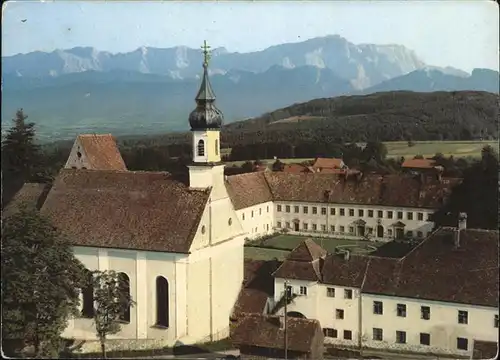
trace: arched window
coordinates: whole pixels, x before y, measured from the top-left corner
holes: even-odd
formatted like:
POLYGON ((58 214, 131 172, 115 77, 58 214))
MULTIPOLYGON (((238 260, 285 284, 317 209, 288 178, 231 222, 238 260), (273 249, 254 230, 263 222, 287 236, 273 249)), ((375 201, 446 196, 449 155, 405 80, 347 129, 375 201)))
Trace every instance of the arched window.
POLYGON ((167 327, 169 326, 169 287, 168 280, 162 276, 158 276, 156 279, 156 325, 167 327))
POLYGON ((198 142, 197 149, 197 155, 199 156, 203 156, 205 155, 204 142, 203 140, 199 140, 198 142))
POLYGON ((215 155, 219 155, 219 142, 217 138, 215 141, 215 155))
MULTIPOLYGON (((130 296, 130 280, 127 274, 120 272, 119 274, 118 272, 118 277, 119 285, 120 289, 130 296)), ((124 322, 130 322, 130 304, 124 311, 121 315, 119 319, 124 322)))
POLYGON ((94 291, 92 282, 93 278, 92 272, 86 269, 85 274, 87 284, 82 290, 82 309, 81 313, 82 317, 87 318, 93 318, 94 314, 94 291))

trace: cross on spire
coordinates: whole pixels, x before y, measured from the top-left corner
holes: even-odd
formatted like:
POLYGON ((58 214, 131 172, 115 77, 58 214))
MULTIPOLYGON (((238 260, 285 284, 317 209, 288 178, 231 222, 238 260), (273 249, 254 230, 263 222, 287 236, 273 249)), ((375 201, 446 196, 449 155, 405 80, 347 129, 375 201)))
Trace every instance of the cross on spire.
POLYGON ((210 50, 208 49, 212 48, 208 45, 206 40, 204 40, 204 43, 202 47, 201 47, 203 51, 204 57, 204 62, 203 64, 205 67, 208 66, 208 63, 211 57, 210 52, 210 50))

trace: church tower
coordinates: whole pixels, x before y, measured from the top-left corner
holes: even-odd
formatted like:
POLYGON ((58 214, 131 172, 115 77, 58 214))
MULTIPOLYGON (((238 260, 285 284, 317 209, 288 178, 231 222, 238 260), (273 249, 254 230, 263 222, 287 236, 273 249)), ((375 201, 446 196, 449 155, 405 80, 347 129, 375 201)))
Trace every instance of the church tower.
POLYGON ((200 88, 195 99, 197 106, 189 115, 189 119, 192 135, 192 163, 189 167, 190 187, 197 188, 205 188, 213 185, 214 176, 223 178, 223 172, 224 166, 221 162, 220 147, 220 132, 223 121, 223 114, 215 105, 215 95, 210 83, 208 73, 208 63, 210 58, 209 47, 205 41, 202 47, 204 56, 203 69, 203 74, 200 88))

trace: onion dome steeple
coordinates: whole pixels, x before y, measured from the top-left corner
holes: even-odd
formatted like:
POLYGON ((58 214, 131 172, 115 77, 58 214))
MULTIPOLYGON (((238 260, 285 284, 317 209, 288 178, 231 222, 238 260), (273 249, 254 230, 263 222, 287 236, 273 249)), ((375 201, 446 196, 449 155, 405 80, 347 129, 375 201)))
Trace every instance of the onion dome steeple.
POLYGON ((204 44, 202 47, 204 56, 202 81, 199 90, 195 99, 197 104, 196 109, 192 111, 189 117, 189 121, 192 131, 198 130, 220 129, 223 121, 223 114, 215 105, 215 94, 212 89, 209 79, 208 72, 208 64, 210 57, 209 50, 210 46, 204 40, 204 44))

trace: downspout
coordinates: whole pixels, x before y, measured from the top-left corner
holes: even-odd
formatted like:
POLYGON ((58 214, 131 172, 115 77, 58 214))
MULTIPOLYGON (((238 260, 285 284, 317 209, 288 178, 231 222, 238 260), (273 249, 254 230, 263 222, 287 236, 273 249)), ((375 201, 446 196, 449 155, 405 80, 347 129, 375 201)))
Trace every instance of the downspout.
POLYGON ((358 325, 359 329, 358 334, 358 345, 361 358, 362 356, 363 347, 362 340, 362 335, 363 327, 362 329, 363 324, 362 317, 362 293, 366 279, 368 270, 371 260, 368 260, 365 271, 361 286, 359 291, 358 302, 358 325))

